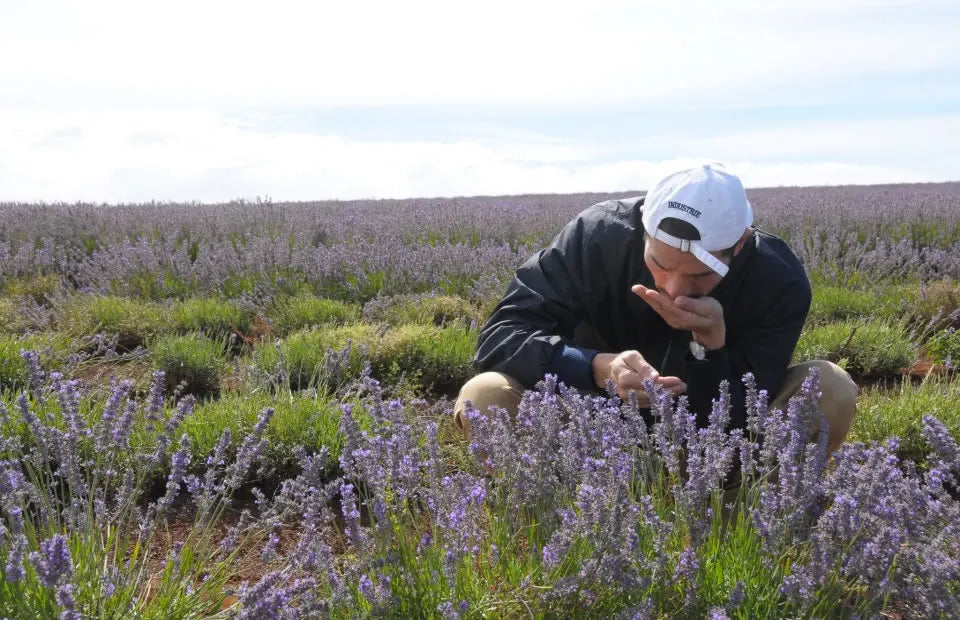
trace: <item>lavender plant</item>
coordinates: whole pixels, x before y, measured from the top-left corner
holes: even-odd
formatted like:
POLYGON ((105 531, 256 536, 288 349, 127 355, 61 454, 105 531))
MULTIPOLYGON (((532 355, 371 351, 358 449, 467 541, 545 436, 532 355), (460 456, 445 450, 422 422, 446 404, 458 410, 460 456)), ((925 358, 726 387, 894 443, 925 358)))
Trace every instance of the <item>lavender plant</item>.
POLYGON ((17 399, 17 417, 3 409, 0 421, 0 557, 5 577, 0 586, 0 615, 11 617, 127 617, 145 615, 188 617, 217 612, 239 551, 257 537, 257 528, 246 528, 240 545, 228 551, 218 547, 217 526, 236 489, 243 483, 262 446, 262 436, 270 410, 247 437, 233 460, 226 456, 229 434, 212 454, 202 478, 188 473, 191 460, 190 441, 178 433, 183 419, 192 414, 193 398, 184 398, 170 417, 163 421, 162 373, 158 373, 149 401, 141 404, 131 397, 131 383, 117 383, 97 416, 87 416, 78 408, 82 397, 78 383, 51 372, 49 376, 38 376, 17 399), (187 500, 185 486, 193 506, 193 528, 165 560, 157 555, 170 541, 166 531, 187 500), (165 488, 159 496, 151 496, 148 478, 168 461, 165 488), (144 435, 134 448, 129 440, 135 431, 144 435))
POLYGON ((960 582, 959 447, 944 425, 929 417, 923 426, 934 457, 922 465, 897 459, 895 442, 847 445, 828 462, 817 375, 813 373, 783 411, 769 409, 766 395, 746 376, 748 423, 744 430, 729 430, 729 398, 723 385, 705 428, 699 428, 683 397, 676 400, 650 382, 651 409, 640 409, 636 400, 581 394, 550 377, 524 396, 515 420, 501 410, 470 411, 475 469, 456 469, 442 457, 438 422, 422 415, 416 402, 398 400, 366 372, 341 407, 339 469, 332 477, 328 451, 296 451, 300 473, 281 481, 272 497, 254 489, 255 502, 234 522, 224 523, 235 494, 264 453, 274 409, 267 407, 233 454, 231 434, 222 435, 201 465, 181 427, 194 407, 189 396, 165 417, 160 375, 145 403, 133 400, 129 384, 117 384, 95 420, 78 412, 78 385, 56 374, 39 378, 12 411, 0 410, 0 516, 0 560, 6 577, 0 587, 0 612, 8 615, 232 617, 266 618, 383 615, 445 617, 530 615, 772 617, 864 616, 893 612, 920 617, 956 615, 960 582), (194 513, 185 537, 168 547, 164 528, 188 505, 194 513), (165 479, 154 497, 143 491, 143 473, 162 464, 165 479), (244 553, 256 557, 263 570, 242 582, 235 569, 244 553), (154 438, 145 449, 131 449, 133 431, 154 438))

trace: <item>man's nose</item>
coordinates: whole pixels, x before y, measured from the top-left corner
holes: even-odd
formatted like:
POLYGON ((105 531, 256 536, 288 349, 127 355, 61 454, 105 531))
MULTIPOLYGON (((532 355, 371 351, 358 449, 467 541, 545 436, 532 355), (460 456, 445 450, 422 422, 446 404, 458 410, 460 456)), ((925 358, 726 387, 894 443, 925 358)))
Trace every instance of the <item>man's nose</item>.
POLYGON ((678 297, 686 294, 684 287, 685 286, 681 279, 676 277, 668 277, 664 281, 662 286, 660 288, 660 292, 668 296, 671 301, 675 300, 678 297))

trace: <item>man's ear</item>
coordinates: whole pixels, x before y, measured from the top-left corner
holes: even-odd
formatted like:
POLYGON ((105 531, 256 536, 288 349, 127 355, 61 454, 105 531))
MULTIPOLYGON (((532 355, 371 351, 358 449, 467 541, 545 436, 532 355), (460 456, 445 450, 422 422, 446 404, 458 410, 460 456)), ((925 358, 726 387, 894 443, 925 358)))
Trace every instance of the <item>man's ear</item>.
POLYGON ((747 229, 735 246, 733 253, 735 257, 742 249, 744 245, 749 238, 752 233, 751 229, 747 229))

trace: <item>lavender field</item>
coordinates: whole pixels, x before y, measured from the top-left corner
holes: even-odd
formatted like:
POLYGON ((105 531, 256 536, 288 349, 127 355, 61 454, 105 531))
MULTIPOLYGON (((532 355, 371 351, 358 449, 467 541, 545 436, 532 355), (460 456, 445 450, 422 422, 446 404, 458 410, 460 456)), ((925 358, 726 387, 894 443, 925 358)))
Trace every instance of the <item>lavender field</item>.
POLYGON ((960 183, 750 190, 756 225, 789 241, 813 282, 813 304, 794 360, 829 359, 846 368, 859 384, 858 413, 846 445, 830 457, 824 443, 803 445, 804 427, 820 423, 815 375, 785 411, 771 409, 748 375, 748 432, 726 429, 729 404, 721 385, 708 428, 698 430, 685 404, 652 387, 656 424, 646 425, 634 402, 582 395, 548 378, 525 397, 517 420, 473 412, 474 442, 460 436, 451 419, 452 399, 469 376, 478 331, 521 262, 549 241, 572 216, 595 202, 628 194, 547 195, 281 204, 266 200, 225 204, 53 205, 0 203, 0 618, 622 617, 627 618, 960 617, 960 353, 960 183), (747 481, 732 498, 722 488, 734 474, 747 481))

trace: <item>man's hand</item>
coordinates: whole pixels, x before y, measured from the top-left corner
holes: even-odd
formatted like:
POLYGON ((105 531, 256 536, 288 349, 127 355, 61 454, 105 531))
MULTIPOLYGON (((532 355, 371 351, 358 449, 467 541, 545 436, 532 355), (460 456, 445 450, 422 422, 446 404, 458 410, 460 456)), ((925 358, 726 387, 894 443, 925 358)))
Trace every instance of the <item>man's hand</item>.
POLYGON ((617 394, 626 401, 631 390, 636 391, 639 407, 646 408, 650 406, 649 397, 644 389, 643 383, 649 379, 658 383, 674 395, 680 394, 686 391, 686 385, 679 377, 661 377, 658 371, 649 364, 638 351, 632 350, 617 354, 607 353, 600 353, 595 356, 592 363, 595 383, 601 388, 605 388, 607 379, 612 379, 617 387, 617 394))
POLYGON ((673 300, 656 290, 638 284, 633 286, 631 290, 645 301, 663 318, 666 323, 675 329, 691 331, 695 340, 709 350, 721 349, 725 344, 725 324, 722 305, 715 299, 710 297, 693 298, 681 296, 673 300))

